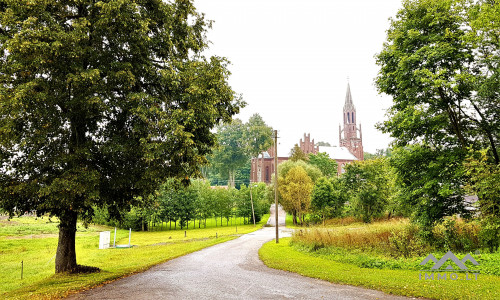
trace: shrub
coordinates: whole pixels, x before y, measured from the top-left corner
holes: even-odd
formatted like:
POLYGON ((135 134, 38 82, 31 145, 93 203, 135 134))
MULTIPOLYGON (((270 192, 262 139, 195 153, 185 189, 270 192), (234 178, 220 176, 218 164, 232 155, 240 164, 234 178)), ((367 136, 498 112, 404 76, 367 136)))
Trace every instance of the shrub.
POLYGON ((500 245, 500 218, 493 216, 486 216, 481 222, 481 230, 479 234, 481 245, 483 248, 488 249, 492 253, 497 251, 500 245))
POLYGON ((455 252, 470 252, 481 248, 479 236, 480 227, 477 222, 466 222, 455 217, 447 217, 442 223, 435 226, 433 230, 434 241, 433 246, 439 250, 447 251, 449 250, 455 252))
POLYGON ((398 231, 392 231, 388 239, 390 252, 392 257, 398 257, 402 256, 406 258, 420 255, 427 252, 424 242, 420 239, 418 234, 419 230, 418 226, 411 224, 398 231))

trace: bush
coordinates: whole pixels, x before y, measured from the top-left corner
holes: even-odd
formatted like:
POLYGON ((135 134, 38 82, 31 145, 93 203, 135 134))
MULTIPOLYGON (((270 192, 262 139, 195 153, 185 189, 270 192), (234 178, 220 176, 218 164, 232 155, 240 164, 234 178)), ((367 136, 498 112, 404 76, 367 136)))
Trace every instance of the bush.
POLYGON ((481 229, 479 235, 482 247, 489 250, 492 253, 497 251, 500 245, 500 217, 489 216, 484 218, 481 222, 481 229))
POLYGON ((477 222, 466 222, 455 217, 447 217, 442 223, 435 226, 433 230, 434 242, 434 247, 439 250, 457 252, 470 252, 481 248, 479 236, 480 227, 477 222))
POLYGON ((427 252, 425 245, 418 235, 419 231, 418 226, 411 224, 399 231, 392 231, 388 239, 391 256, 396 257, 402 257, 408 258, 413 256, 417 256, 427 252))

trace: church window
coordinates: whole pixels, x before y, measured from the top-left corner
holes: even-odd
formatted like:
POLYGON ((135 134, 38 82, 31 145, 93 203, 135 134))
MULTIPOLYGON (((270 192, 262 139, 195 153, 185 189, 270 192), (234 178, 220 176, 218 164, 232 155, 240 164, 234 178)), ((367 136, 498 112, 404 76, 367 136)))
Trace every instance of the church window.
POLYGON ((352 123, 355 123, 354 118, 354 112, 350 113, 352 114, 351 120, 352 118, 352 123))
POLYGON ((347 113, 348 119, 348 123, 351 123, 350 119, 350 115, 351 114, 347 113))
POLYGON ((269 182, 269 174, 270 176, 269 172, 269 168, 270 167, 266 166, 265 173, 265 182, 269 182))

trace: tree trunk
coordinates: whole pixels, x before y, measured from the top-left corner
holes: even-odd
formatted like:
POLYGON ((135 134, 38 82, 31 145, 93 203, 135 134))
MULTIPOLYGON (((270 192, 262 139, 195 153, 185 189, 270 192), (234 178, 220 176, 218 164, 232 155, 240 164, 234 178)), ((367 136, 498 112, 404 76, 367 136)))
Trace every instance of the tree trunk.
POLYGON ((292 214, 293 218, 293 224, 296 225, 297 225, 297 216, 295 210, 292 214))
POLYGON ((77 218, 77 213, 73 211, 64 211, 59 217, 60 221, 59 228, 59 237, 57 250, 56 254, 55 265, 55 273, 70 272, 77 269, 77 265, 76 258, 75 245, 75 241, 77 218))

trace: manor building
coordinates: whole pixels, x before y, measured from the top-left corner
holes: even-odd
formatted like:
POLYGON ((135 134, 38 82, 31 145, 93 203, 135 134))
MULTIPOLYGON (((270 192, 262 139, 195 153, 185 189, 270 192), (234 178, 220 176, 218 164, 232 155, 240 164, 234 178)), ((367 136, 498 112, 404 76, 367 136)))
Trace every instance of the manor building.
MULTIPOLYGON (((353 102, 349 83, 348 82, 343 111, 343 127, 339 126, 339 146, 328 147, 326 146, 319 146, 314 143, 314 139, 311 140, 311 135, 304 133, 304 137, 299 141, 298 145, 305 154, 311 153, 316 154, 322 152, 326 153, 338 163, 338 175, 344 172, 344 166, 352 161, 364 159, 363 151, 361 123, 358 128, 356 121, 357 121, 356 109, 353 102)), ((256 158, 252 158, 251 167, 250 182, 262 182, 271 183, 272 174, 274 174, 274 146, 264 152, 256 158)), ((289 159, 287 156, 278 157, 278 164, 289 159)))

